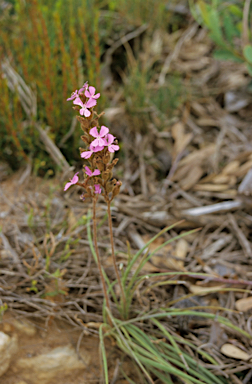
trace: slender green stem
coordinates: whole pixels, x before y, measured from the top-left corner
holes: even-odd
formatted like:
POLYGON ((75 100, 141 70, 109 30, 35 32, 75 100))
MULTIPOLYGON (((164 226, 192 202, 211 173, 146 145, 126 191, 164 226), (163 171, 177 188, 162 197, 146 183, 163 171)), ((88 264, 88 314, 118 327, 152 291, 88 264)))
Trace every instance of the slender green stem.
POLYGON ((126 300, 125 293, 123 288, 121 279, 118 268, 116 262, 116 261, 114 246, 113 229, 112 225, 111 208, 109 199, 107 200, 108 214, 108 219, 110 235, 110 239, 112 256, 114 268, 117 278, 118 283, 120 287, 122 297, 123 305, 123 314, 126 308, 126 300))
POLYGON ((103 275, 101 261, 98 247, 97 238, 97 233, 96 214, 96 204, 97 198, 95 197, 93 197, 93 237, 96 255, 97 255, 97 263, 101 280, 103 288, 104 298, 105 296, 106 305, 110 312, 111 312, 110 307, 109 299, 106 287, 105 280, 103 275))

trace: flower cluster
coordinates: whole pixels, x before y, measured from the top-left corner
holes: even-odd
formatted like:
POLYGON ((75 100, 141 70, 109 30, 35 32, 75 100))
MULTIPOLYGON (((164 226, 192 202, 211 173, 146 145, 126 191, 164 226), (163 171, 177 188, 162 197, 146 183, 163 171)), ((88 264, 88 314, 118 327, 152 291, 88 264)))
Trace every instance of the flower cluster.
POLYGON ((87 81, 80 90, 76 90, 76 91, 72 93, 71 97, 66 100, 68 101, 73 100, 73 103, 81 107, 79 111, 82 116, 88 117, 92 114, 91 113, 89 109, 95 106, 97 103, 96 99, 100 98, 100 93, 99 93, 95 95, 95 88, 91 86, 89 88, 87 81), (80 96, 84 94, 86 98, 85 102, 83 102, 83 98, 80 96))
POLYGON ((98 115, 92 108, 97 104, 97 100, 100 96, 100 93, 95 94, 96 90, 93 86, 89 86, 87 82, 79 89, 75 91, 67 101, 73 101, 74 109, 79 111, 80 116, 77 116, 84 134, 81 138, 87 147, 86 149, 80 148, 82 158, 88 160, 90 167, 84 165, 84 182, 80 184, 79 180, 78 173, 66 184, 64 189, 65 191, 74 184, 81 186, 87 191, 81 195, 81 200, 85 200, 86 197, 95 198, 98 194, 102 194, 107 202, 110 202, 119 192, 121 186, 121 182, 114 179, 111 180, 113 167, 117 164, 118 159, 114 159, 111 163, 111 154, 119 150, 119 146, 116 140, 116 137, 109 133, 109 128, 103 125, 99 128, 99 119, 102 114, 98 115))

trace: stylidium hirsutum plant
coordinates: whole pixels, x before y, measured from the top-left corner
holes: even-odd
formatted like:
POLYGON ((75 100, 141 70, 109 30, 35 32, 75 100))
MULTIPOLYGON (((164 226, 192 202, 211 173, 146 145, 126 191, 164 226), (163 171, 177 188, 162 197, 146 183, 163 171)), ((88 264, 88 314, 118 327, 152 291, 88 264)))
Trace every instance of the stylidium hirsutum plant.
POLYGON ((113 169, 119 160, 116 158, 111 161, 111 154, 119 150, 119 146, 117 142, 116 137, 109 133, 109 128, 103 125, 99 127, 99 119, 104 113, 103 111, 99 116, 93 108, 96 106, 100 93, 96 93, 96 89, 86 82, 80 89, 75 91, 67 101, 72 101, 74 105, 73 109, 79 112, 77 118, 84 133, 81 137, 87 148, 80 148, 80 157, 88 161, 89 165, 83 164, 83 173, 84 177, 83 182, 79 180, 78 171, 73 177, 64 187, 64 192, 73 185, 77 185, 83 188, 83 192, 80 198, 83 201, 90 198, 93 204, 93 238, 95 250, 97 258, 97 262, 107 308, 110 310, 110 303, 99 252, 97 239, 96 206, 99 195, 102 195, 107 205, 111 248, 114 269, 118 283, 120 287, 123 306, 126 306, 125 294, 123 289, 120 274, 116 262, 113 234, 111 211, 111 203, 115 196, 119 193, 122 183, 113 177, 113 169))

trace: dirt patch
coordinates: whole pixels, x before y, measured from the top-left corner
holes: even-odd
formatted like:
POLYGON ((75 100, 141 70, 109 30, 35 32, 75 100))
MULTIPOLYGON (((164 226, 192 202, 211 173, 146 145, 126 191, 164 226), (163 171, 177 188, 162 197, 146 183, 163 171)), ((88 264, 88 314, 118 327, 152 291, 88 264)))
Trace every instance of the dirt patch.
POLYGON ((49 378, 48 384, 58 384, 60 379, 60 384, 76 384, 99 383, 101 375, 101 368, 99 356, 99 337, 82 335, 80 331, 63 322, 54 321, 48 326, 41 322, 33 322, 14 319, 9 316, 5 316, 4 322, 0 325, 0 330, 11 336, 16 335, 18 342, 18 351, 14 356, 8 370, 0 379, 0 383, 7 384, 16 384, 20 383, 33 384, 37 384, 37 379, 32 372, 28 373, 22 373, 22 369, 18 369, 18 361, 26 359, 31 359, 48 353, 56 348, 68 346, 79 356, 79 360, 83 362, 83 369, 79 369, 70 372, 66 370, 65 372, 60 371, 56 378, 49 378), (85 356, 88 361, 88 365, 85 361, 85 356), (17 326, 18 322, 22 327, 17 326))

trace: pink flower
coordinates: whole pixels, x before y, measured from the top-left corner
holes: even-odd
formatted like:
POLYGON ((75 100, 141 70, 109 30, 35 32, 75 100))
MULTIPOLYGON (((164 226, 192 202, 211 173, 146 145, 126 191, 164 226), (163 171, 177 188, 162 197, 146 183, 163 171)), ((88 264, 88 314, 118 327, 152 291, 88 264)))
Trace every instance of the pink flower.
POLYGON ((81 157, 85 159, 87 159, 91 157, 93 153, 103 150, 104 149, 103 145, 102 147, 96 146, 98 147, 93 147, 91 143, 90 147, 90 151, 86 151, 81 153, 81 157))
POLYGON ((85 117, 89 117, 91 113, 88 108, 94 107, 93 106, 97 103, 96 101, 91 99, 89 100, 84 104, 80 98, 78 97, 72 102, 76 105, 78 105, 82 108, 79 111, 81 115, 84 115, 85 117))
POLYGON ((77 175, 78 175, 79 172, 77 172, 72 179, 72 181, 70 178, 70 182, 69 182, 65 185, 64 190, 65 191, 71 186, 77 183, 79 179, 77 175))
POLYGON ((95 188, 95 192, 96 194, 100 194, 101 192, 101 188, 99 184, 95 184, 94 186, 95 188))
POLYGON ((114 141, 115 137, 113 135, 109 134, 108 133, 105 137, 106 141, 107 139, 106 146, 108 146, 108 151, 112 153, 120 149, 118 145, 112 144, 114 141))
POLYGON ((80 94, 87 90, 88 86, 88 82, 87 82, 78 90, 74 91, 71 95, 71 97, 66 100, 68 101, 73 100, 77 98, 77 96, 78 98, 80 94))
POLYGON ((88 82, 87 80, 81 88, 80 88, 78 92, 79 94, 82 93, 87 90, 88 86, 88 82))
POLYGON ((98 134, 97 127, 93 127, 90 131, 90 135, 96 138, 96 139, 92 141, 91 145, 95 147, 100 146, 100 147, 103 146, 107 145, 105 140, 101 138, 104 137, 109 131, 109 129, 107 127, 103 126, 101 126, 101 129, 99 133, 98 134))
POLYGON ((93 86, 89 86, 89 90, 86 90, 85 92, 85 96, 89 98, 90 99, 98 99, 100 97, 100 93, 97 93, 95 96, 95 92, 96 90, 93 86))
POLYGON ((86 173, 89 177, 100 175, 100 171, 98 169, 94 170, 94 172, 91 171, 87 165, 86 167, 85 165, 86 173))
POLYGON ((71 97, 66 100, 68 101, 72 100, 78 97, 78 90, 74 91, 71 95, 71 97))

